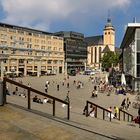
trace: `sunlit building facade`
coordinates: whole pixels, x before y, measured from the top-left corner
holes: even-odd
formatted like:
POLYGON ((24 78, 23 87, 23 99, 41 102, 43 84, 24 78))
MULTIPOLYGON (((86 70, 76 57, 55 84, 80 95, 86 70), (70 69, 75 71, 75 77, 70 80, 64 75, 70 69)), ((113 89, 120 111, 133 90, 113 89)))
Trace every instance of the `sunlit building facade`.
POLYGON ((109 51, 115 52, 115 30, 112 24, 111 18, 108 18, 107 20, 107 24, 105 26, 103 31, 103 35, 94 36, 86 37, 85 40, 88 44, 88 49, 87 47, 88 52, 87 59, 87 64, 91 67, 97 68, 101 68, 101 59, 104 53, 108 52, 109 51))
POLYGON ((33 72, 37 72, 39 76, 42 72, 56 73, 55 74, 64 72, 64 52, 63 39, 64 38, 55 36, 50 33, 42 31, 29 28, 12 25, 7 24, 3 23, 0 23, 0 58, 3 63, 4 70, 5 72, 16 71, 18 74, 18 71, 22 72, 25 77, 28 73, 33 72))

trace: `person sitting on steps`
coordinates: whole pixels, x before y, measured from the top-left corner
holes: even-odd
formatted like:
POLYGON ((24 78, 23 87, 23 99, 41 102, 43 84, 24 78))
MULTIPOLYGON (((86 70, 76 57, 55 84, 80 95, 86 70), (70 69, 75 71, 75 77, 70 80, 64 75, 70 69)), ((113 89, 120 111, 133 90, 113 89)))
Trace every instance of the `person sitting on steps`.
POLYGON ((36 94, 33 98, 33 102, 39 103, 43 104, 43 103, 40 98, 36 97, 38 96, 36 94))

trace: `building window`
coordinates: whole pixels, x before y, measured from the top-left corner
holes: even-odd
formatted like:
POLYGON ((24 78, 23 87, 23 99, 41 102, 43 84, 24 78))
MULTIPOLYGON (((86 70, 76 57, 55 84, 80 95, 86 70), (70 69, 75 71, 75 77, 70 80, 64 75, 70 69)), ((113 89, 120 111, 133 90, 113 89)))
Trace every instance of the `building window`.
POLYGON ((140 53, 137 53, 137 64, 140 64, 140 53))
POLYGON ((51 41, 48 41, 48 44, 51 44, 51 41))
POLYGON ((52 63, 52 60, 48 60, 47 63, 50 64, 52 63))
POLYGON ((17 32, 20 34, 24 34, 24 31, 20 30, 17 32))
POLYGON ((48 50, 51 51, 51 46, 48 46, 48 50))
POLYGON ((140 40, 137 40, 137 51, 140 52, 140 40))
POLYGON ((14 29, 9 29, 9 33, 10 32, 16 33, 16 30, 14 29))
POLYGON ((54 47, 53 50, 56 51, 57 49, 57 47, 54 47))
POLYGON ((57 64, 57 60, 54 60, 54 64, 57 64))
POLYGON ((140 65, 137 65, 137 77, 140 77, 140 65))
POLYGON ((32 36, 32 33, 31 32, 27 32, 26 35, 32 36))
POLYGON ((24 59, 19 59, 19 63, 24 63, 24 59))

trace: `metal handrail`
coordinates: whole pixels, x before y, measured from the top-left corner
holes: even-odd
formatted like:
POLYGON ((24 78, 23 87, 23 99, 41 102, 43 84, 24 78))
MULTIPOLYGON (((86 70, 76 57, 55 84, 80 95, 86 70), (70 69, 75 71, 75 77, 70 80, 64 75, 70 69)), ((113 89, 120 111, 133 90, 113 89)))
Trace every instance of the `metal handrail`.
POLYGON ((47 94, 37 90, 33 88, 22 84, 12 80, 6 77, 4 77, 3 80, 3 88, 4 102, 5 105, 6 101, 6 82, 10 83, 23 88, 27 90, 28 92, 27 96, 28 95, 27 101, 28 99, 28 109, 31 109, 31 105, 30 98, 31 94, 29 93, 34 92, 35 92, 35 93, 49 98, 53 100, 53 116, 55 116, 55 101, 57 101, 67 105, 67 118, 69 121, 70 117, 70 103, 67 102, 60 99, 47 94))
POLYGON ((88 116, 88 104, 91 104, 95 106, 96 107, 95 114, 95 118, 97 118, 97 108, 101 108, 99 109, 103 110, 103 120, 105 120, 105 111, 109 113, 110 113, 110 122, 111 120, 111 114, 112 112, 96 104, 89 101, 87 101, 86 104, 87 108, 86 112, 86 116, 88 116))
POLYGON ((126 116, 125 118, 126 114, 128 116, 127 120, 129 123, 129 117, 131 117, 131 121, 133 121, 133 115, 123 110, 119 109, 119 120, 121 120, 121 116, 120 118, 121 115, 120 115, 122 111, 123 115, 123 121, 125 121, 125 120, 126 116))

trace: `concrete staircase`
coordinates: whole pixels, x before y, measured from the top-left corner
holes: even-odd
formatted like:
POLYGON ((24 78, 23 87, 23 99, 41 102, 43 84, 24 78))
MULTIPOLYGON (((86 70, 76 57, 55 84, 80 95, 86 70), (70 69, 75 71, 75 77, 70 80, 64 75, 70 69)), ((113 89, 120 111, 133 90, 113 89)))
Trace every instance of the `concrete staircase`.
POLYGON ((104 121, 103 119, 102 121, 101 112, 98 118, 85 117, 82 113, 82 108, 77 107, 71 108, 70 118, 69 122, 66 118, 67 116, 67 108, 63 108, 61 103, 57 103, 56 106, 56 115, 54 118, 52 115, 52 105, 47 103, 48 104, 43 104, 33 103, 32 101, 31 110, 27 110, 27 102, 26 98, 22 98, 18 96, 15 96, 11 95, 13 96, 8 96, 8 107, 14 109, 12 110, 16 110, 19 114, 24 114, 25 118, 23 118, 15 120, 11 120, 17 127, 25 130, 34 136, 36 132, 37 134, 35 135, 41 135, 41 131, 43 128, 43 138, 40 139, 46 139, 47 135, 49 138, 47 139, 55 139, 55 136, 58 140, 61 139, 72 139, 83 140, 87 139, 104 140, 108 139, 119 140, 139 140, 140 138, 140 128, 138 128, 138 125, 133 123, 115 120, 109 121, 109 118, 106 117, 104 121), (49 124, 50 129, 44 130, 49 124), (58 131, 63 130, 60 132, 58 131), (63 137, 61 136, 64 135, 63 137))

